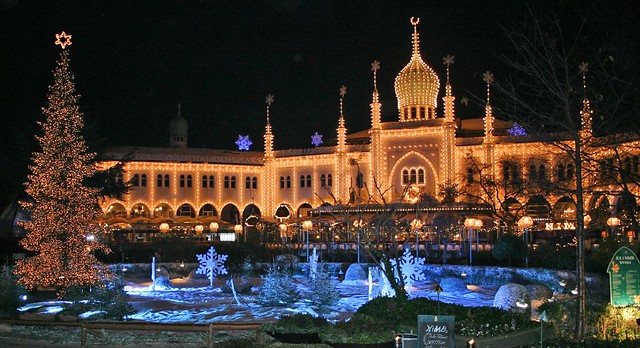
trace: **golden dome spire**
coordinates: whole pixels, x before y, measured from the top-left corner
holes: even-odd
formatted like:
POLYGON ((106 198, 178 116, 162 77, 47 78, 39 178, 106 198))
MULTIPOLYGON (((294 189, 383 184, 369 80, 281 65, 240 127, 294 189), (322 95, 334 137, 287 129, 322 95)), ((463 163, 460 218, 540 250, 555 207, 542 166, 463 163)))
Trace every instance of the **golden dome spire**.
POLYGON ((429 119, 435 118, 435 110, 437 106, 437 98, 439 90, 439 79, 431 67, 428 66, 421 58, 419 44, 419 35, 417 29, 419 18, 412 17, 410 22, 413 26, 412 43, 412 54, 410 62, 405 66, 397 76, 395 80, 395 90, 398 103, 399 117, 400 121, 409 121, 429 119))

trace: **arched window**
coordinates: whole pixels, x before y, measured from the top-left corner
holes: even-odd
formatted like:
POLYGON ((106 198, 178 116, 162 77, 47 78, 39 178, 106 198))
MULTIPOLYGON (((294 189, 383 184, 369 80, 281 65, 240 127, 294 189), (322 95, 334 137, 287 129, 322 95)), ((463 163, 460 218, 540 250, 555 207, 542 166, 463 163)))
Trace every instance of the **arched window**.
POLYGON ((202 188, 207 188, 208 180, 207 176, 205 174, 202 178, 202 188))
POLYGON ((411 184, 415 184, 417 181, 417 174, 415 169, 411 169, 410 174, 410 182, 411 184))
POLYGON ((135 187, 139 186, 140 182, 139 184, 139 173, 138 175, 137 173, 133 175, 132 182, 132 186, 135 187))
POLYGON ((566 180, 570 180, 573 178, 574 174, 574 169, 573 164, 569 163, 566 168, 567 168, 566 175, 566 180))
POLYGON ((301 188, 305 187, 305 179, 304 175, 301 175, 300 178, 300 187, 303 187, 301 188))
POLYGON ((230 181, 229 176, 225 176, 224 179, 224 188, 227 189, 230 187, 230 181))
POLYGON ((557 174, 557 178, 559 182, 565 181, 565 168, 563 164, 559 164, 558 167, 557 174))
POLYGON ((327 186, 330 187, 332 186, 332 174, 327 174, 327 186))
POLYGON ((190 188, 192 187, 192 175, 187 175, 187 187, 190 188))
POLYGON ((235 189, 236 187, 236 177, 234 176, 232 176, 230 182, 231 189, 235 189))
POLYGON ((166 187, 170 187, 170 178, 169 174, 165 174, 164 177, 164 186, 166 187))
POLYGON ((306 178, 306 185, 307 187, 311 187, 311 183, 312 183, 311 179, 311 175, 307 175, 306 178))
POLYGON ((258 181, 257 177, 253 177, 252 180, 252 187, 253 189, 257 189, 258 187, 258 181))
POLYGON ((283 189, 284 189, 285 185, 285 181, 284 176, 281 176, 280 179, 280 188, 283 189))
POLYGON ((179 180, 179 186, 182 187, 180 188, 185 187, 185 177, 184 175, 180 175, 179 180))
POLYGON ((287 176, 286 179, 286 188, 291 188, 291 180, 290 176, 287 176))
POLYGON ((251 187, 251 179, 248 175, 245 179, 245 189, 250 189, 251 187))
POLYGON ((532 165, 529 165, 529 172, 528 174, 529 180, 533 181, 537 181, 538 179, 537 170, 535 165, 534 164, 530 164, 532 165))
POLYGON ((474 181, 474 173, 473 168, 467 168, 467 180, 469 183, 473 183, 474 181))
POLYGON ((404 184, 408 184, 410 179, 409 178, 409 171, 406 169, 404 169, 402 173, 402 183, 404 184))
POLYGON ((356 186, 359 188, 363 188, 364 186, 363 174, 362 172, 358 172, 356 179, 356 186))
POLYGON ((157 187, 162 187, 162 174, 158 174, 157 177, 157 187))
POLYGON ((321 174, 320 177, 320 181, 321 187, 325 187, 326 185, 326 176, 325 174, 321 174))
POLYGON ((215 186, 215 177, 212 175, 210 175, 209 178, 209 186, 210 188, 214 188, 215 186))
POLYGON ((418 183, 420 184, 424 184, 425 182, 425 173, 424 169, 420 168, 418 171, 418 183))
POLYGON ((540 181, 546 181, 547 179, 546 168, 544 164, 541 164, 538 168, 538 177, 540 181))
POLYGON ((141 177, 141 187, 146 187, 147 185, 147 176, 146 174, 142 174, 141 177))

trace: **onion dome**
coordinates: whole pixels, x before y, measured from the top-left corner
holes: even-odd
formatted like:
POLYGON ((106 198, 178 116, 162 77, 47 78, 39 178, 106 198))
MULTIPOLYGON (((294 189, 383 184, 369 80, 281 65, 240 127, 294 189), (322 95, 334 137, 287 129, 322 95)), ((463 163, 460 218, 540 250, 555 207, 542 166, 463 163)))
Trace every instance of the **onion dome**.
POLYGON ((415 20, 412 16, 411 23, 414 27, 413 36, 413 53, 410 61, 401 71, 397 76, 395 80, 395 90, 398 101, 399 121, 406 121, 430 119, 435 118, 435 110, 437 106, 437 98, 440 84, 439 79, 435 72, 422 59, 419 48, 419 41, 417 27, 420 19, 415 20))
POLYGON ((175 148, 187 148, 188 132, 188 123, 186 119, 182 117, 181 112, 181 106, 179 103, 177 115, 170 122, 169 128, 170 138, 170 147, 175 148))

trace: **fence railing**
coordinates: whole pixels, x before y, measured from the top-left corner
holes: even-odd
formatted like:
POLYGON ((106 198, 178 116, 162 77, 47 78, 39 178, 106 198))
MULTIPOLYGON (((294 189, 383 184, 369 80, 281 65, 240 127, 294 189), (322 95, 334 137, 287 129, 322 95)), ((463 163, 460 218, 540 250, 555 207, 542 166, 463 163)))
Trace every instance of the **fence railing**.
POLYGON ((160 332, 200 332, 207 333, 207 348, 215 348, 214 333, 220 331, 254 331, 259 334, 262 324, 260 323, 220 323, 198 324, 147 323, 137 322, 67 322, 45 321, 7 320, 0 320, 0 323, 11 325, 72 327, 76 327, 80 329, 80 347, 87 347, 87 335, 100 336, 96 330, 110 330, 160 332))

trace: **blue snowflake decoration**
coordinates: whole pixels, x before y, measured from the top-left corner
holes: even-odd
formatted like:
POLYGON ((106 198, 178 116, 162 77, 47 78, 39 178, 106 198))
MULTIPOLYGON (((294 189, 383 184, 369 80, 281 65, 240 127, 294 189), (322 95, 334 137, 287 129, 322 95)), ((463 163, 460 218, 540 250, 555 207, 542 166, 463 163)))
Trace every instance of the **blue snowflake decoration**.
POLYGON ((507 130, 508 134, 512 136, 522 136, 527 135, 527 133, 525 129, 520 125, 518 123, 514 122, 512 127, 508 129, 507 130))
POLYGON ((311 144, 317 147, 318 146, 323 143, 323 135, 322 135, 317 132, 315 132, 315 134, 311 136, 311 144))
POLYGON ((248 135, 246 136, 240 135, 239 134, 238 139, 235 143, 240 151, 248 151, 250 147, 253 143, 250 140, 248 135))

